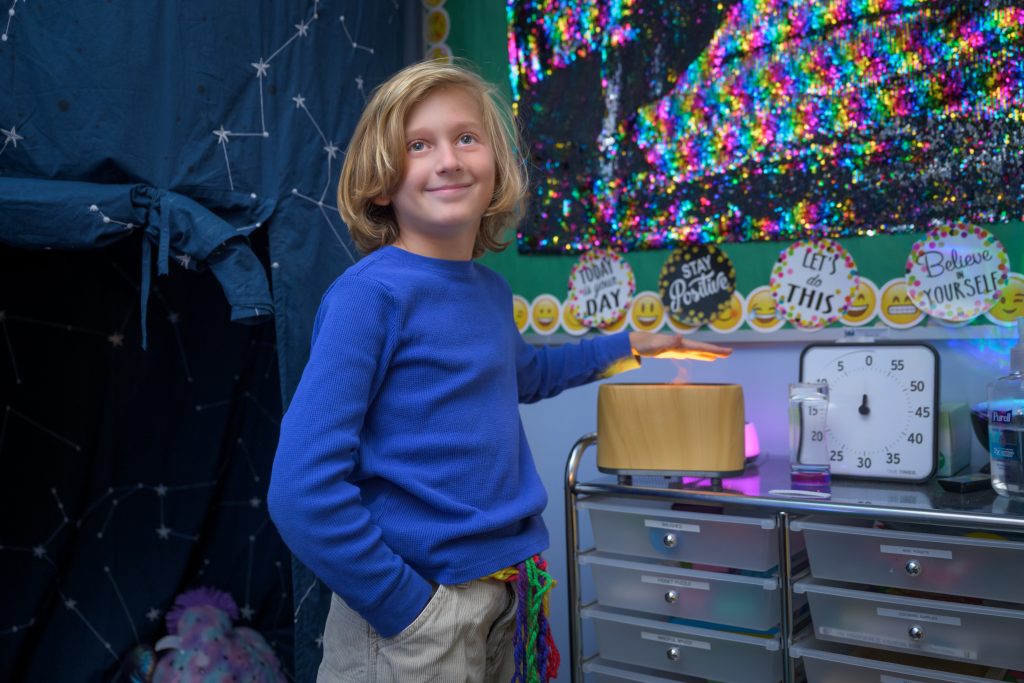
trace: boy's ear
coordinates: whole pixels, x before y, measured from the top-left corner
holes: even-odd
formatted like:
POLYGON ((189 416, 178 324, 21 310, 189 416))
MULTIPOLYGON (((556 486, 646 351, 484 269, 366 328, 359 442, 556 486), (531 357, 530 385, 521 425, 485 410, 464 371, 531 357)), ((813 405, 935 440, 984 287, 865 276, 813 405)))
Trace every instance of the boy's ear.
POLYGON ((374 204, 382 207, 390 205, 391 201, 390 197, 383 196, 377 197, 371 200, 374 204))

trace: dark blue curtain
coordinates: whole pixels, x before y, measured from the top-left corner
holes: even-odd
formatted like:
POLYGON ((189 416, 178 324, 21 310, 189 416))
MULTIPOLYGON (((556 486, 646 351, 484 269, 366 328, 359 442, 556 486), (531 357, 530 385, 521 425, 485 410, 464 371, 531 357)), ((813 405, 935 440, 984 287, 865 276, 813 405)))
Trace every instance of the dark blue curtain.
POLYGON ((335 186, 349 135, 371 89, 409 59, 408 40, 422 11, 419 3, 311 0, 307 2, 86 0, 52 3, 16 1, 0 20, 0 392, 0 579, 5 587, 0 616, 0 681, 112 681, 131 648, 164 635, 163 618, 178 592, 207 585, 228 591, 242 609, 240 621, 264 634, 299 680, 311 680, 319 659, 319 637, 329 595, 306 571, 292 565, 266 514, 265 494, 280 416, 305 365, 313 316, 324 288, 358 257, 334 206, 335 186))
POLYGON ((289 665, 291 639, 289 557, 267 516, 264 494, 281 414, 273 326, 240 326, 229 322, 229 307, 212 278, 181 275, 160 280, 151 291, 149 349, 143 352, 138 331, 137 239, 107 247, 80 253, 18 250, 0 246, 0 345, 3 349, 0 372, 4 396, 0 421, 0 501, 0 569, 5 587, 0 628, 0 679, 7 681, 112 681, 124 656, 138 644, 153 644, 167 632, 163 620, 177 593, 204 585, 228 591, 242 610, 242 624, 259 629, 289 665))

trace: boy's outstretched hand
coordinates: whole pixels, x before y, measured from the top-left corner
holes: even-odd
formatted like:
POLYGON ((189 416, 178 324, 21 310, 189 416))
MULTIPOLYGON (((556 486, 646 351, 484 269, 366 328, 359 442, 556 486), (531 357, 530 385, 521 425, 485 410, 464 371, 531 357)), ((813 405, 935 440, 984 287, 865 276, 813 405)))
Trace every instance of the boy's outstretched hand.
POLYGON ((631 332, 629 338, 634 353, 640 356, 660 358, 710 361, 727 357, 732 353, 732 349, 708 343, 689 340, 680 334, 674 334, 643 332, 631 332))

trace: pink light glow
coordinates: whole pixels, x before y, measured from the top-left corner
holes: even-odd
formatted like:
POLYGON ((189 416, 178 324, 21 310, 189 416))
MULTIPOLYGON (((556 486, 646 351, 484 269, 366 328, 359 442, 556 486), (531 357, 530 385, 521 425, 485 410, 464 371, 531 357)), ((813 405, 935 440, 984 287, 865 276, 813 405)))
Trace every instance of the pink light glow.
POLYGON ((760 447, 757 432, 754 423, 750 422, 746 422, 744 431, 745 441, 745 454, 746 458, 756 457, 760 452, 760 447))

